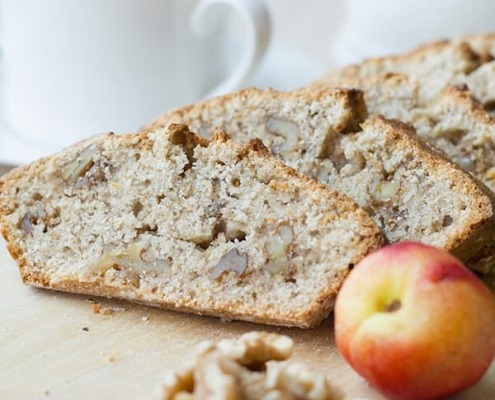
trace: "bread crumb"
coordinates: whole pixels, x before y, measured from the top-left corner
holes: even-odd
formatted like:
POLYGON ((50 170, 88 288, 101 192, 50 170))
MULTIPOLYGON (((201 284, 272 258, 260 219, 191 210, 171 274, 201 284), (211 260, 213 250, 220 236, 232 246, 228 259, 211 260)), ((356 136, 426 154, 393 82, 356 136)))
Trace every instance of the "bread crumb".
POLYGON ((113 309, 102 306, 101 305, 101 304, 97 302, 92 304, 92 312, 96 314, 107 315, 108 315, 112 314, 114 310, 113 309))
POLYGON ((142 319, 143 322, 149 322, 150 321, 148 316, 143 316, 142 319))
POLYGON ((108 356, 107 357, 107 361, 110 363, 114 363, 116 359, 115 360, 115 356, 111 355, 110 355, 108 356))
POLYGON ((125 308, 121 307, 105 306, 100 303, 100 302, 90 299, 86 300, 92 304, 92 312, 96 314, 107 315, 113 314, 113 312, 118 311, 125 311, 125 308))

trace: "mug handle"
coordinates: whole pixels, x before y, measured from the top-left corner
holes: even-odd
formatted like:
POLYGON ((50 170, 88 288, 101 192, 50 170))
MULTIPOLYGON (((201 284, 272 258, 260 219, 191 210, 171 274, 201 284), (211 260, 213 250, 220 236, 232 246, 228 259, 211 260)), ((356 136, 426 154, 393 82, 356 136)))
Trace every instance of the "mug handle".
POLYGON ((232 7, 239 15, 247 29, 247 48, 245 53, 239 64, 230 76, 207 93, 204 97, 207 98, 221 95, 238 88, 253 71, 260 61, 267 49, 270 40, 271 30, 271 26, 269 14, 267 8, 262 0, 202 0, 193 11, 190 22, 192 30, 199 35, 205 34, 211 27, 211 22, 206 16, 208 9, 215 4, 225 4, 232 7))

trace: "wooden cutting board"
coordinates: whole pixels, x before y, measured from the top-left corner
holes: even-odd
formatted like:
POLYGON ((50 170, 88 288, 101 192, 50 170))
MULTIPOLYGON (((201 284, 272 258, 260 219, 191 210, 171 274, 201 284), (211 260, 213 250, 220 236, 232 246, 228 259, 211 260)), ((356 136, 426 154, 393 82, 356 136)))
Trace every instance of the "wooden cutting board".
MULTIPOLYGON (((384 399, 372 389, 345 363, 336 350, 333 337, 332 320, 328 319, 320 328, 314 330, 284 329, 246 323, 221 321, 217 319, 182 314, 121 302, 60 293, 27 287, 21 283, 16 266, 7 253, 4 242, 0 239, 0 399, 154 399, 165 372, 176 368, 192 355, 193 346, 204 340, 235 337, 251 330, 265 330, 287 334, 295 340, 295 359, 306 364, 311 369, 325 373, 335 385, 350 399, 384 399), (95 304, 100 304, 102 309, 97 313, 95 304)), ((495 398, 495 365, 490 370, 481 382, 455 399, 489 400, 495 398)))

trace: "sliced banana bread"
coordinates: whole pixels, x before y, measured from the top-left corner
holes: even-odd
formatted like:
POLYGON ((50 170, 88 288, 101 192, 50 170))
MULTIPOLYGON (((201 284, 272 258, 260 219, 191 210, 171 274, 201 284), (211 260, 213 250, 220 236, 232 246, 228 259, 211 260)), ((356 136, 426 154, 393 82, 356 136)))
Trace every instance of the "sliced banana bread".
MULTIPOLYGON (((373 77, 355 80, 342 81, 340 86, 347 86, 364 90, 366 102, 370 114, 379 114, 413 124, 419 137, 429 145, 442 152, 452 161, 458 164, 493 191, 495 190, 495 120, 473 96, 466 86, 448 86, 442 90, 435 100, 426 106, 421 102, 419 94, 423 82, 402 74, 389 73, 373 77)), ((490 271, 495 275, 495 253, 487 258, 477 254, 475 259, 471 260, 473 267, 486 273, 490 271), (485 258, 484 262, 477 259, 485 258), (489 264, 487 259, 493 259, 489 264)))
POLYGON ((354 83, 355 87, 361 87, 360 82, 364 81, 391 73, 407 75, 410 80, 418 80, 422 83, 418 87, 417 100, 419 106, 426 106, 435 101, 440 92, 447 86, 460 85, 467 85, 475 98, 479 101, 488 112, 495 114, 495 38, 495 33, 463 35, 452 40, 439 41, 426 44, 406 53, 368 59, 358 64, 348 66, 330 71, 309 84, 310 87, 329 86, 338 86, 351 87, 350 83, 354 83))
POLYGON ((486 59, 472 49, 469 44, 463 41, 450 41, 444 40, 426 44, 407 53, 369 59, 357 64, 330 71, 310 84, 311 87, 317 87, 321 85, 330 86, 340 86, 343 82, 356 81, 389 73, 405 74, 414 79, 422 80, 423 84, 419 88, 418 96, 421 104, 426 104, 435 99, 441 90, 449 84, 456 84, 467 83, 470 75, 483 64, 486 59))
POLYGON ((260 138, 273 153, 279 155, 294 168, 307 175, 314 176, 314 171, 318 168, 317 164, 323 150, 332 138, 342 133, 360 130, 359 124, 365 120, 367 113, 362 91, 350 89, 320 90, 302 90, 291 94, 270 89, 263 91, 256 88, 249 88, 197 104, 190 105, 167 112, 144 128, 150 130, 165 127, 174 122, 189 124, 192 130, 207 138, 215 132, 216 127, 220 127, 230 134, 238 142, 245 142, 253 138, 260 138))
MULTIPOLYGON (((343 129, 341 114, 336 114, 331 104, 344 92, 339 89, 283 93, 272 90, 262 91, 252 88, 229 95, 172 111, 161 116, 151 127, 166 126, 172 123, 185 123, 206 135, 221 127, 229 131, 235 140, 242 141, 249 137, 259 137, 289 165, 348 195, 370 213, 390 241, 417 240, 449 250, 464 260, 469 259, 495 240, 490 233, 494 227, 493 199, 488 189, 477 183, 456 165, 435 154, 416 138, 411 127, 376 116, 359 125, 363 111, 347 112, 354 121, 349 120, 343 129)), ((363 107, 361 99, 353 102, 360 111, 363 107)))
POLYGON ((364 90, 366 103, 370 114, 381 114, 388 118, 397 119, 410 123, 414 126, 419 137, 429 144, 442 151, 452 160, 485 184, 493 191, 495 190, 495 119, 489 115, 483 107, 473 96, 466 86, 448 86, 442 90, 437 98, 428 106, 422 106, 419 96, 419 89, 422 83, 406 75, 390 73, 376 77, 340 83, 343 85, 364 90))
POLYGON ((346 196, 297 173, 272 156, 259 140, 252 140, 242 146, 232 142, 224 132, 218 132, 210 142, 193 134, 183 125, 174 125, 165 130, 127 135, 102 135, 77 144, 60 153, 14 170, 0 180, 0 223, 9 251, 19 265, 23 281, 32 285, 65 291, 127 299, 175 310, 288 326, 313 327, 331 312, 337 291, 350 268, 368 253, 383 244, 382 235, 369 216, 346 196))

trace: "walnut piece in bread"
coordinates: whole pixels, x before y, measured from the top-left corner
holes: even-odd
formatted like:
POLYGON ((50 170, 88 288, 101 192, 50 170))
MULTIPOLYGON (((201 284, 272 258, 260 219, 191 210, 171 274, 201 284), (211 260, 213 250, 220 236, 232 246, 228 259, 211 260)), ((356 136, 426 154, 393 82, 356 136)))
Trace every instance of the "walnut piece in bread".
MULTIPOLYGON (((418 241, 446 249, 466 262, 494 242, 495 238, 491 233, 495 226, 494 198, 488 190, 455 165, 419 141, 410 126, 375 116, 367 118, 362 92, 352 89, 347 90, 331 88, 290 92, 250 88, 209 100, 169 111, 148 126, 152 127, 167 126, 172 123, 185 123, 209 137, 216 127, 226 128, 236 141, 242 142, 251 137, 258 137, 279 157, 290 166, 319 181, 348 195, 370 214, 390 242, 405 241, 418 241)), ((461 48, 454 52, 461 59, 460 64, 469 69, 472 61, 461 48)), ((417 88, 412 84, 409 90, 415 94, 417 88)), ((272 268, 278 269, 276 261, 272 268)))
MULTIPOLYGON (((334 71, 312 83, 317 88, 327 85, 362 89, 369 113, 373 115, 378 114, 410 123, 414 126, 418 135, 428 146, 447 157, 488 187, 493 192, 495 188, 495 120, 493 116, 495 100, 494 90, 495 66, 493 59, 495 44, 495 34, 465 35, 454 40, 429 44, 407 53, 366 60, 359 64, 334 71)), ((482 274, 485 280, 495 287, 495 247, 489 246, 465 261, 473 269, 482 274)))
POLYGON ((383 237, 367 213, 346 196, 297 173, 272 156, 258 139, 243 145, 236 144, 223 132, 218 132, 210 142, 193 134, 184 125, 174 125, 165 130, 127 135, 102 135, 75 145, 60 153, 14 170, 0 180, 0 224, 10 252, 19 265, 23 281, 32 285, 65 291, 120 298, 174 310, 273 324, 308 328, 316 325, 330 313, 338 290, 349 269, 367 254, 383 244, 383 237))
MULTIPOLYGON (((470 75, 483 65, 485 58, 475 52, 469 44, 463 41, 441 40, 425 44, 408 52, 401 54, 394 54, 376 58, 366 59, 359 63, 329 71, 309 84, 310 87, 339 87, 344 82, 357 82, 389 73, 395 73, 408 75, 414 79, 429 83, 419 86, 418 98, 422 105, 426 105, 435 98, 445 86, 449 85, 466 83, 470 75)), ((359 89, 359 85, 354 87, 359 89)))

